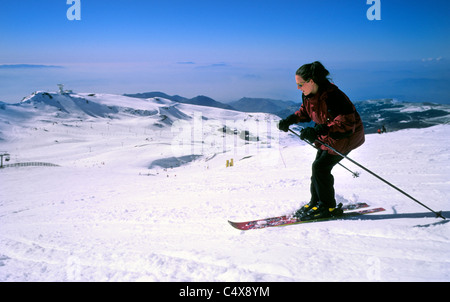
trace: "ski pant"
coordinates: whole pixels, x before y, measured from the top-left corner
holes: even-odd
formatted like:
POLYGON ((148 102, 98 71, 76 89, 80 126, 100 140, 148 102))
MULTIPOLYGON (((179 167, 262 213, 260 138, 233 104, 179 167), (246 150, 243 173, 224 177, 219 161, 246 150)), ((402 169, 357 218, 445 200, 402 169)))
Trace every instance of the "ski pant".
POLYGON ((311 202, 316 203, 321 203, 325 206, 331 208, 336 206, 335 194, 334 187, 334 178, 331 172, 334 166, 342 160, 342 157, 338 155, 333 155, 324 150, 319 149, 317 153, 316 158, 312 165, 311 188, 310 186, 311 194, 311 202))

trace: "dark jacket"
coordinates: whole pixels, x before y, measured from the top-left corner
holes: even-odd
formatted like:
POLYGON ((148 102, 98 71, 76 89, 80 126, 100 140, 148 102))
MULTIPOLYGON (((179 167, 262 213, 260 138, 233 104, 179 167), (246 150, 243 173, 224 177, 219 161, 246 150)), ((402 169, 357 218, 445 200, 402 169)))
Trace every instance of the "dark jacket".
MULTIPOLYGON (((328 127, 328 133, 319 136, 318 138, 338 151, 345 154, 362 145, 365 141, 363 124, 361 119, 353 104, 350 100, 338 87, 330 83, 321 88, 319 85, 319 91, 314 95, 306 96, 302 94, 303 102, 300 109, 295 114, 297 118, 297 122, 308 122, 313 121, 317 124, 326 124, 328 127)), ((319 143, 316 143, 316 146, 327 151, 331 154, 335 153, 319 143)))

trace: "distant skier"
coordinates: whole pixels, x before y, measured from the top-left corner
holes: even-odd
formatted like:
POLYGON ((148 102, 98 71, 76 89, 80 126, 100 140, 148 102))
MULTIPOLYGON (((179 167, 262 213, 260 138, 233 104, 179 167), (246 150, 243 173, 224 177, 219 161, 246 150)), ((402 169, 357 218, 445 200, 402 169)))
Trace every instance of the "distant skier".
POLYGON ((380 134, 386 133, 387 131, 384 125, 383 124, 382 128, 377 130, 377 133, 380 134))
POLYGON ((360 117, 353 104, 345 94, 335 85, 328 80, 329 72, 319 61, 301 66, 297 71, 295 77, 298 88, 302 91, 302 97, 303 103, 298 111, 279 122, 278 129, 287 132, 291 124, 314 121, 316 126, 302 129, 300 137, 314 143, 318 149, 317 155, 312 165, 312 172, 310 189, 311 193, 311 198, 309 203, 305 205, 296 212, 295 216, 303 220, 325 218, 342 214, 342 210, 336 208, 334 185, 334 178, 330 171, 343 158, 314 140, 319 139, 346 156, 350 151, 362 145, 365 141, 363 124, 360 117))

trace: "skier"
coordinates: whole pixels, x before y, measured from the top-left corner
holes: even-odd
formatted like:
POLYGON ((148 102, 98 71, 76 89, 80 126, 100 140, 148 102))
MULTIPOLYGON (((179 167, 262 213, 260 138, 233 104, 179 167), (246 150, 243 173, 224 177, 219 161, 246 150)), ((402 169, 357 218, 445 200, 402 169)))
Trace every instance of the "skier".
POLYGON ((312 165, 312 172, 310 189, 311 193, 310 202, 299 209, 294 216, 302 220, 325 218, 342 215, 342 211, 336 204, 334 186, 334 178, 330 171, 343 158, 315 140, 324 142, 342 154, 346 155, 352 150, 364 144, 364 130, 362 121, 352 102, 338 87, 328 80, 329 72, 319 61, 301 66, 297 71, 295 77, 298 89, 302 91, 302 97, 303 103, 298 111, 279 122, 278 127, 281 131, 288 131, 291 124, 314 121, 316 126, 302 129, 300 135, 301 139, 307 140, 315 144, 318 149, 315 160, 312 165))

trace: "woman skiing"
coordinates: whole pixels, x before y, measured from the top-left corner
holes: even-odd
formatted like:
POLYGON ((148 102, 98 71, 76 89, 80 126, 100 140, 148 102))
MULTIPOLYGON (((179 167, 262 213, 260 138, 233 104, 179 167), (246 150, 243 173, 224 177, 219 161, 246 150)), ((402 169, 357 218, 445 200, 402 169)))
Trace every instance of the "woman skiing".
POLYGON ((364 143, 364 130, 362 121, 354 106, 347 96, 335 85, 328 80, 329 72, 319 61, 301 66, 297 71, 295 77, 298 89, 302 90, 302 97, 303 103, 298 111, 279 122, 278 129, 287 132, 291 124, 314 121, 316 126, 302 129, 300 135, 301 139, 307 140, 315 144, 318 149, 315 160, 312 165, 312 172, 310 189, 311 193, 310 202, 298 210, 294 216, 304 220, 323 218, 341 215, 342 211, 336 205, 334 186, 334 179, 330 170, 343 158, 315 140, 322 141, 346 156, 351 151, 364 143))

